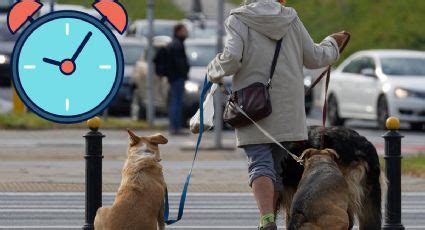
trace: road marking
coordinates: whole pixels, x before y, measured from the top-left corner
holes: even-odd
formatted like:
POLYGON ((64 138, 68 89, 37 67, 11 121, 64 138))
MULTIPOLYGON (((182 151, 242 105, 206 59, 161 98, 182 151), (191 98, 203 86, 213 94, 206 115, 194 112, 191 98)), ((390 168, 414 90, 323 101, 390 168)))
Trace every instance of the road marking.
POLYGON ((0 229, 81 229, 81 226, 0 226, 0 229))
POLYGON ((26 69, 31 70, 36 69, 36 65, 24 65, 24 69, 26 69))
MULTIPOLYGON (((245 230, 250 229, 257 229, 257 226, 167 226, 167 229, 241 229, 245 230)), ((0 226, 1 229, 81 229, 81 226, 35 226, 31 225, 33 226, 0 226)), ((425 229, 425 226, 403 226, 407 229, 425 229)), ((354 229, 358 229, 357 225, 356 227, 355 225, 354 229)), ((283 227, 284 230, 287 227, 283 227)))
MULTIPOLYGON (((29 208, 17 209, 9 208, 7 209, 0 209, 0 213, 20 213, 18 214, 27 213, 84 213, 86 209, 80 208, 64 209, 60 208, 50 209, 27 209, 29 208)), ((185 210, 185 213, 192 213, 197 214, 201 213, 206 214, 232 214, 239 213, 237 214, 243 213, 248 214, 246 213, 258 214, 258 209, 204 209, 192 208, 185 210)), ((424 214, 425 210, 421 209, 413 209, 407 210, 403 209, 402 214, 424 214)), ((176 214, 178 213, 178 209, 170 209, 170 213, 176 214)))
POLYGON ((110 65, 101 65, 100 64, 99 69, 103 69, 107 70, 112 68, 112 66, 110 65))
MULTIPOLYGON (((85 192, 0 192, 0 197, 3 196, 85 196, 85 192)), ((196 192, 192 193, 188 193, 187 196, 216 196, 220 197, 224 196, 237 197, 244 196, 248 197, 252 197, 254 196, 250 193, 224 193, 204 192, 206 193, 199 192, 196 192)), ((404 192, 403 191, 402 196, 425 196, 425 192, 404 192)), ((105 192, 104 191, 103 196, 115 196, 116 192, 105 192)), ((173 193, 169 193, 169 196, 180 196, 181 194, 182 193, 177 193, 171 192, 173 193)))
POLYGON ((66 23, 65 26, 65 33, 68 37, 70 33, 70 30, 69 23, 66 23))
POLYGON ((67 111, 69 111, 70 103, 68 98, 66 98, 65 105, 66 112, 67 111))

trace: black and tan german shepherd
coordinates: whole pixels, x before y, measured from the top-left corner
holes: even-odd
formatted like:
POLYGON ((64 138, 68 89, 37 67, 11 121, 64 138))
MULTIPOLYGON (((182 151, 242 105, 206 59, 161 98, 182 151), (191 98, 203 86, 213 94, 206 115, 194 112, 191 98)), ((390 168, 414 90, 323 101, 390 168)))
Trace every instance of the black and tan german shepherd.
MULTIPOLYGON (((293 143, 288 146, 289 151, 299 156, 306 150, 312 148, 318 149, 322 147, 335 150, 339 154, 338 165, 348 185, 349 199, 349 206, 348 210, 349 220, 349 230, 353 227, 355 218, 358 219, 360 230, 370 230, 381 229, 381 218, 382 220, 381 207, 382 191, 386 189, 385 182, 385 177, 381 171, 377 151, 371 142, 351 129, 340 127, 332 127, 324 129, 316 126, 314 127, 309 127, 309 140, 303 143, 293 143), (321 135, 324 135, 324 146, 321 146, 321 135)), ((292 158, 288 157, 282 160, 284 191, 279 201, 278 208, 283 208, 286 212, 286 220, 290 220, 290 214, 291 206, 295 192, 296 192, 303 173, 304 168, 292 158)), ((332 226, 331 222, 328 226, 332 226)))

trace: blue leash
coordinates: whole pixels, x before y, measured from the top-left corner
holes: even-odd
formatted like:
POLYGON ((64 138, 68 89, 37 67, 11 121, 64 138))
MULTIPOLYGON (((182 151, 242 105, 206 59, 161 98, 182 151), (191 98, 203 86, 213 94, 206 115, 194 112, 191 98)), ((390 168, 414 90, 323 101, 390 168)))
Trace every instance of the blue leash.
POLYGON ((188 173, 183 189, 180 200, 179 209, 177 219, 173 220, 169 218, 169 206, 168 191, 166 188, 165 192, 165 196, 164 219, 166 224, 169 225, 173 224, 179 221, 182 217, 184 212, 184 208, 187 194, 187 190, 189 185, 192 172, 194 165, 198 152, 204 130, 204 111, 203 104, 205 96, 207 92, 211 87, 212 83, 207 80, 207 76, 205 76, 205 78, 203 88, 200 97, 200 129, 194 154, 191 167, 188 173))

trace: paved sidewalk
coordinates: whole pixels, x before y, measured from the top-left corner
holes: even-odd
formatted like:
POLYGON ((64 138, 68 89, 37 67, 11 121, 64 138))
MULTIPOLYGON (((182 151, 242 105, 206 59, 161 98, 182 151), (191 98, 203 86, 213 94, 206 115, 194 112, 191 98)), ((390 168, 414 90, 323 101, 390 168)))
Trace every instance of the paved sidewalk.
MULTIPOLYGON (((85 168, 84 155, 84 140, 83 136, 88 130, 40 130, 36 131, 0 131, 0 192, 61 192, 65 191, 76 192, 84 191, 85 168)), ((202 150, 196 163, 190 188, 190 192, 250 192, 247 183, 247 168, 245 156, 241 150, 235 148, 234 133, 227 130, 224 134, 224 146, 229 148, 225 151, 209 150, 202 150)), ((160 147, 165 178, 171 192, 180 192, 193 156, 193 148, 196 136, 188 136, 169 137, 169 144, 160 147)), ((121 170, 126 157, 128 139, 126 131, 102 130, 106 137, 104 141, 103 181, 105 192, 115 192, 121 180, 121 170)), ((425 192, 425 180, 412 177, 403 177, 403 191, 425 192)), ((212 147, 213 133, 206 133, 201 147, 212 147)), ((139 135, 148 135, 157 132, 153 131, 140 131, 139 135)))
MULTIPOLYGON (((207 17, 208 18, 217 18, 217 10, 218 12, 217 5, 218 1, 216 0, 201 0, 204 13, 207 17)), ((184 12, 189 13, 191 12, 192 2, 192 0, 173 0, 176 6, 183 10, 184 12)), ((225 5, 225 16, 227 17, 230 13, 230 11, 234 8, 236 8, 236 6, 232 4, 226 2, 225 5)))

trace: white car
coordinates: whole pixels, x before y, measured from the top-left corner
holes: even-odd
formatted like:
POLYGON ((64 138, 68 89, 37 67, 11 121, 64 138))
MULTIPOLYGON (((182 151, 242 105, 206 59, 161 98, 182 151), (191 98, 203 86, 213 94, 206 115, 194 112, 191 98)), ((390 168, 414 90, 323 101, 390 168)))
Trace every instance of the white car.
POLYGON ((187 20, 183 20, 183 24, 185 24, 189 31, 189 38, 192 39, 208 39, 215 38, 216 40, 217 34, 217 21, 215 20, 199 20, 193 21, 187 20))
MULTIPOLYGON (((99 19, 101 18, 101 15, 95 10, 91 8, 87 8, 81 5, 69 4, 55 4, 54 7, 54 11, 72 10, 86 13, 99 19)), ((49 13, 50 13, 50 7, 49 2, 43 2, 44 6, 37 12, 38 16, 43 16, 49 13)))
MULTIPOLYGON (((170 20, 156 19, 154 22, 154 37, 161 36, 167 36, 171 38, 173 37, 174 30, 174 26, 180 22, 175 20, 170 20)), ((129 27, 127 32, 127 36, 132 37, 143 37, 147 38, 149 33, 148 20, 135 20, 129 27)))
POLYGON ((376 120, 380 129, 385 128, 386 119, 390 116, 396 116, 403 122, 408 122, 412 130, 421 130, 425 122, 425 52, 418 51, 398 50, 369 50, 355 53, 342 63, 332 74, 328 97, 328 117, 331 124, 335 126, 342 125, 346 119, 357 119, 376 120))

